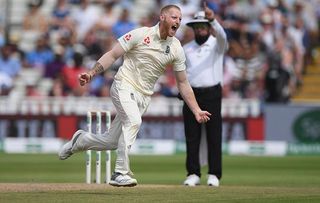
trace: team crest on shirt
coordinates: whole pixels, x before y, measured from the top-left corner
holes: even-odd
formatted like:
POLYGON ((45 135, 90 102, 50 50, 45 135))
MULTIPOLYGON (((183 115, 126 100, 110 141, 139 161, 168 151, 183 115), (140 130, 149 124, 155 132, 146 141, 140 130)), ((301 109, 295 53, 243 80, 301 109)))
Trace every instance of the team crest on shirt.
POLYGON ((131 39, 132 35, 130 34, 128 34, 124 36, 125 41, 129 41, 131 39))
POLYGON ((146 37, 146 39, 145 37, 143 41, 144 43, 145 44, 149 45, 150 43, 150 37, 146 37))

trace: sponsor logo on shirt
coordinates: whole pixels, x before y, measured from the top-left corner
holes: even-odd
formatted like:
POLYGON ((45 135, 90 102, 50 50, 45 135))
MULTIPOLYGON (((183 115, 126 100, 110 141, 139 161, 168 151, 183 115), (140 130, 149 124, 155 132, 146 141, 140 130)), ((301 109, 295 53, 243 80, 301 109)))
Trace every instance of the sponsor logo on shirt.
POLYGON ((165 54, 169 54, 170 52, 170 46, 167 45, 166 47, 165 54))
POLYGON ((130 34, 128 34, 124 36, 125 41, 129 41, 131 39, 132 35, 130 34))
POLYGON ((150 44, 150 37, 146 37, 145 39, 144 37, 144 43, 148 45, 150 44))

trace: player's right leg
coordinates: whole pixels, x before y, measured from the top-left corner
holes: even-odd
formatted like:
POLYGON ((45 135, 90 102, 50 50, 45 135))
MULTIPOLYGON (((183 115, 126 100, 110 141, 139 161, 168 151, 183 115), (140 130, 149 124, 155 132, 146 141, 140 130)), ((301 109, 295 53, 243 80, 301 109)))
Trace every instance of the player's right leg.
POLYGON ((59 157, 62 161, 68 158, 72 155, 77 152, 89 150, 94 150, 98 151, 111 150, 117 149, 118 145, 118 141, 121 134, 121 121, 118 115, 117 114, 114 120, 111 125, 110 131, 109 132, 105 132, 102 136, 98 136, 92 133, 89 133, 83 130, 79 130, 75 132, 70 141, 65 144, 64 145, 61 149, 59 153, 59 157))
POLYGON ((80 130, 76 131, 72 137, 72 139, 63 145, 64 146, 60 149, 59 154, 59 158, 60 160, 64 160, 70 157, 74 152, 72 152, 72 149, 75 144, 76 144, 78 139, 84 132, 83 130, 80 130))

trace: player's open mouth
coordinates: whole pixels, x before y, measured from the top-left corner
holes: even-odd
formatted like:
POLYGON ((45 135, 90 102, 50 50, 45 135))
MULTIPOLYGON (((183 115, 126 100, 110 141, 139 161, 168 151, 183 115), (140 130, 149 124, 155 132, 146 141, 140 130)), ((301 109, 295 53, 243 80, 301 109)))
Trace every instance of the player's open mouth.
POLYGON ((178 28, 178 26, 176 25, 174 25, 170 28, 174 31, 176 31, 178 28))

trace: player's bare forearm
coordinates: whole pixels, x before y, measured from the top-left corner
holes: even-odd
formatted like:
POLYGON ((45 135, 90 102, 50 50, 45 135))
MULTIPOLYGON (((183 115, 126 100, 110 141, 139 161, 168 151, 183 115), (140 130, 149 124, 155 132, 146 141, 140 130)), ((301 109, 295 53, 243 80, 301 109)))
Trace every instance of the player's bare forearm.
POLYGON ((197 102, 193 91, 187 79, 185 71, 177 71, 179 72, 175 72, 175 74, 177 82, 177 86, 181 95, 183 99, 195 116, 196 120, 200 123, 206 122, 211 119, 208 117, 212 115, 209 112, 201 110, 197 102))
POLYGON ((199 111, 200 111, 200 108, 197 103, 192 89, 188 82, 179 82, 178 81, 177 86, 181 95, 183 99, 186 103, 190 109, 194 114, 199 111))
POLYGON ((88 83, 92 80, 94 76, 98 75, 104 72, 105 70, 104 66, 98 61, 97 61, 95 65, 94 65, 92 69, 91 69, 87 72, 81 73, 78 78, 79 78, 79 82, 81 86, 83 86, 88 83))
POLYGON ((186 72, 184 71, 177 71, 179 72, 175 72, 175 75, 177 83, 177 87, 183 99, 189 107, 192 112, 194 113, 200 110, 200 108, 197 103, 192 89, 187 79, 186 72))
POLYGON ((102 73, 108 69, 115 61, 125 53, 124 49, 123 49, 119 43, 115 43, 117 44, 113 47, 113 49, 103 55, 96 63, 92 69, 87 72, 79 74, 79 82, 81 86, 82 86, 90 82, 94 76, 98 75, 102 73))
POLYGON ((88 73, 90 76, 90 77, 94 77, 93 76, 101 74, 103 71, 104 73, 104 68, 98 61, 94 66, 88 73))
POLYGON ((94 66, 89 72, 92 76, 98 75, 105 71, 106 70, 121 56, 125 53, 125 52, 119 43, 115 43, 117 44, 113 47, 113 49, 103 55, 97 62, 94 66))

